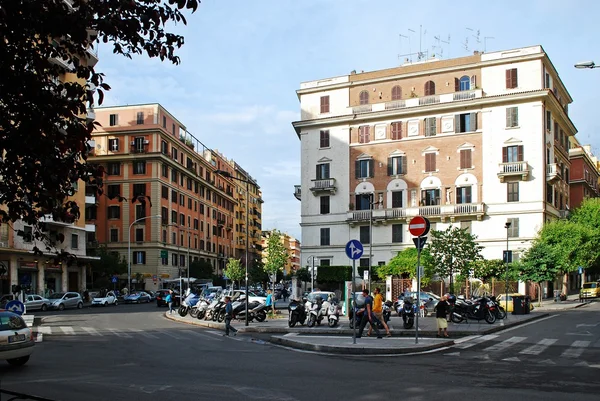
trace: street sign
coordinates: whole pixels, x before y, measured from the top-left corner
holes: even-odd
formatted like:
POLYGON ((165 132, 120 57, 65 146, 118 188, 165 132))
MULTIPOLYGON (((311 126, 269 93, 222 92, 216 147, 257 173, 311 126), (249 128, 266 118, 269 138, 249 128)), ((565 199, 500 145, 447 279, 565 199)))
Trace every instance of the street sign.
POLYGON ((115 276, 113 276, 111 280, 113 282, 111 283, 116 283, 118 282, 118 278, 115 276))
POLYGON ((345 251, 347 256, 351 259, 353 260, 357 260, 358 259, 362 256, 363 252, 363 246, 361 242, 357 240, 350 240, 346 245, 345 251))
POLYGON ((423 236, 421 236, 419 237, 413 238, 413 241, 415 245, 418 250, 422 250, 427 240, 427 237, 423 236))
POLYGON ((13 300, 13 301, 8 302, 5 307, 5 310, 10 311, 19 315, 22 315, 25 311, 25 307, 23 303, 17 300, 13 300))
POLYGON ((366 281, 370 280, 369 279, 369 271, 367 270, 366 269, 363 273, 363 279, 366 281))
POLYGON ((430 229, 430 223, 428 219, 422 216, 416 216, 410 220, 409 225, 409 231, 412 235, 417 237, 427 235, 430 229))
POLYGON ((503 263, 512 263, 512 251, 510 250, 508 251, 503 251, 503 263))
POLYGON ((156 282, 158 278, 157 275, 153 275, 153 277, 152 278, 154 282, 156 282))
POLYGON ((583 274, 583 268, 584 267, 580 266, 578 268, 578 274, 581 274, 579 275, 583 274))
POLYGON ((418 266, 418 273, 420 277, 423 277, 424 275, 424 267, 422 266, 418 266))
POLYGON ((163 259, 167 259, 168 257, 168 251, 166 250, 161 250, 160 253, 160 257, 163 259))

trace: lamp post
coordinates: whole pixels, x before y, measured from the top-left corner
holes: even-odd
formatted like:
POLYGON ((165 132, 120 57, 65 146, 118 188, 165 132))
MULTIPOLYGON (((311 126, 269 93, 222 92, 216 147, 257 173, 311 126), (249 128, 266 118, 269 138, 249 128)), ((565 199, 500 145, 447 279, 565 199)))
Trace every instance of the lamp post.
POLYGON ((312 255, 307 258, 307 263, 312 260, 311 275, 311 292, 314 292, 314 279, 315 261, 315 257, 316 256, 312 255))
POLYGON ((246 292, 245 301, 245 326, 249 325, 248 315, 249 305, 249 289, 248 282, 249 270, 248 266, 249 260, 248 252, 249 246, 249 190, 249 180, 239 178, 232 176, 229 172, 221 170, 215 170, 215 174, 222 175, 220 176, 224 177, 237 180, 246 184, 246 200, 245 211, 246 217, 246 221, 245 258, 245 288, 246 292))
POLYGON ((372 279, 371 277, 372 255, 372 250, 373 238, 372 234, 373 226, 373 206, 380 203, 374 201, 374 193, 369 193, 369 205, 370 209, 369 220, 369 247, 368 270, 369 274, 368 287, 369 293, 371 293, 371 283, 372 279))
POLYGON ((509 310, 508 309, 508 292, 509 288, 508 284, 509 266, 509 228, 511 227, 511 223, 512 222, 508 221, 505 223, 506 233, 506 243, 505 262, 506 266, 505 281, 505 290, 506 294, 505 303, 505 311, 509 310))
POLYGON ((162 216, 160 215, 150 215, 152 216, 147 216, 139 218, 135 220, 129 225, 128 234, 128 291, 132 290, 131 289, 131 229, 134 224, 140 221, 151 218, 162 218, 162 216))
POLYGON ((580 69, 587 69, 585 68, 591 69, 598 68, 594 61, 583 61, 585 62, 580 62, 575 64, 574 67, 580 69))

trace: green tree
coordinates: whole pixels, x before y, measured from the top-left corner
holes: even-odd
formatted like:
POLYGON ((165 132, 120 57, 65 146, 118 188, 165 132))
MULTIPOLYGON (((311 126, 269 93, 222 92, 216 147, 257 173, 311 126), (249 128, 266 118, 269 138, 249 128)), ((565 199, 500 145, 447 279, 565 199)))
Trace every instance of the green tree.
POLYGON ((258 283, 263 284, 269 281, 268 275, 264 269, 264 266, 261 260, 256 260, 249 268, 249 280, 251 283, 258 284, 258 283))
POLYGON ((453 275, 457 273, 464 277, 470 277, 473 262, 482 259, 481 252, 483 247, 476 242, 477 237, 466 230, 451 226, 444 231, 433 230, 431 233, 431 240, 428 248, 430 253, 435 273, 442 277, 450 277, 450 292, 454 293, 453 275))
MULTIPOLYGON (((418 255, 418 250, 414 247, 410 247, 398 252, 396 256, 391 259, 386 265, 377 267, 377 276, 382 279, 389 275, 396 276, 408 275, 412 279, 416 278, 416 270, 418 255)), ((424 277, 420 278, 423 284, 427 284, 431 279, 434 272, 429 249, 426 246, 421 253, 421 264, 424 268, 424 277)))
POLYGON ((306 283, 311 280, 311 277, 309 269, 305 267, 298 269, 295 273, 297 279, 304 283, 304 288, 306 288, 306 283))
POLYGON ((283 245, 281 233, 277 230, 273 228, 267 240, 266 255, 263 270, 269 275, 269 279, 273 281, 273 290, 275 287, 275 282, 277 279, 277 273, 282 271, 284 267, 289 261, 289 254, 287 250, 283 245))
POLYGON ((99 277, 106 278, 116 275, 124 274, 128 272, 128 268, 127 261, 119 256, 118 252, 109 251, 107 247, 105 245, 98 247, 97 255, 100 259, 91 261, 90 264, 95 282, 99 277))
POLYGON ((556 262, 557 259, 555 253, 557 250, 547 243, 536 239, 530 248, 526 251, 518 264, 518 269, 520 272, 520 279, 524 281, 530 281, 536 283, 538 286, 539 303, 541 304, 542 294, 541 287, 541 283, 547 281, 553 281, 561 271, 556 262))
POLYGON ((224 270, 225 275, 228 279, 238 283, 238 287, 240 285, 240 281, 245 278, 245 267, 243 267, 239 259, 229 258, 227 264, 226 268, 224 270))
POLYGON ((472 266, 473 270, 472 277, 479 279, 484 283, 489 283, 493 279, 503 278, 505 274, 506 270, 506 266, 504 262, 500 259, 481 259, 474 262, 472 266))
MULTIPOLYGON (((0 53, 0 128, 2 134, 2 157, 0 161, 0 219, 3 224, 20 220, 33 227, 32 237, 46 246, 46 252, 52 251, 61 259, 68 258, 68 254, 51 243, 40 219, 49 213, 56 221, 72 222, 80 218, 80 205, 68 198, 75 193, 80 179, 98 188, 98 193, 102 194, 103 167, 86 162, 91 150, 88 145, 95 122, 86 118, 89 107, 102 102, 105 91, 110 89, 101 72, 90 61, 88 50, 95 51, 101 41, 109 52, 130 58, 134 55, 145 55, 178 64, 180 60, 175 51, 184 44, 184 38, 167 30, 166 23, 187 23, 180 10, 186 8, 196 11, 198 0, 104 0, 100 1, 78 0, 11 0, 2 2, 0 14, 0 30, 2 34, 0 53)), ((33 251, 37 254, 44 252, 35 245, 33 251)))
POLYGON ((212 278, 213 274, 213 267, 211 263, 205 260, 194 260, 190 265, 190 276, 199 279, 208 279, 212 278))

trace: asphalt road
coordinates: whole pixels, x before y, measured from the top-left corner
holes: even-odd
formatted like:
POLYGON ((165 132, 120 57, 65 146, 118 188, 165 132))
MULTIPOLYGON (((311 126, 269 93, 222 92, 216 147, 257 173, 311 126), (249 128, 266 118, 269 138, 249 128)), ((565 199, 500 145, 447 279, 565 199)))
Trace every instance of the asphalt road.
POLYGON ((581 309, 562 312, 557 316, 509 331, 497 333, 498 337, 475 338, 434 354, 386 357, 341 357, 294 351, 273 346, 247 335, 226 338, 218 331, 183 325, 164 319, 164 311, 151 304, 77 311, 48 315, 48 324, 60 327, 86 327, 85 334, 68 334, 58 337, 48 337, 36 347, 35 354, 25 367, 16 370, 0 362, 1 387, 58 400, 215 400, 382 400, 399 399, 410 401, 441 399, 447 400, 482 399, 491 401, 517 399, 553 401, 595 399, 600 392, 600 304, 595 304, 581 309))

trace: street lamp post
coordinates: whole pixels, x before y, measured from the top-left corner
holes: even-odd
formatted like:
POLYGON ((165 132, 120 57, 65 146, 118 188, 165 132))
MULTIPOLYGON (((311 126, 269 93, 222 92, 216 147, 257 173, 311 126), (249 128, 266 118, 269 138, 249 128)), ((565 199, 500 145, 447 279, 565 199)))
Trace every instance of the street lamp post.
POLYGON ((239 178, 232 176, 229 172, 221 170, 215 170, 215 173, 224 177, 237 180, 246 184, 246 200, 245 211, 246 217, 246 221, 245 258, 245 289, 246 293, 245 300, 245 326, 249 325, 248 315, 249 313, 249 287, 248 282, 249 270, 248 266, 249 260, 249 197, 249 180, 239 178))
POLYGON ((311 276, 311 292, 314 292, 314 279, 315 261, 315 257, 316 256, 312 255, 308 257, 307 262, 308 264, 310 259, 311 261, 312 259, 311 276))
POLYGON ((511 227, 511 223, 512 222, 508 221, 505 223, 506 233, 506 243, 505 262, 506 266, 505 281, 505 290, 506 294, 505 307, 505 311, 509 310, 508 309, 508 295, 509 287, 508 283, 509 269, 509 228, 511 227))
POLYGON ((585 68, 591 69, 598 68, 594 61, 583 61, 585 62, 580 62, 575 64, 574 67, 580 69, 587 69, 585 68))
POLYGON ((373 228, 373 206, 380 203, 374 201, 374 193, 369 193, 369 204, 370 208, 369 221, 369 247, 368 270, 368 289, 371 294, 371 284, 372 280, 371 276, 372 256, 372 250, 373 238, 372 234, 373 228))
POLYGON ((132 290, 131 289, 131 229, 134 224, 140 221, 151 218, 162 218, 162 216, 160 215, 150 215, 152 216, 147 216, 139 218, 135 220, 129 225, 128 234, 128 291, 132 290))

